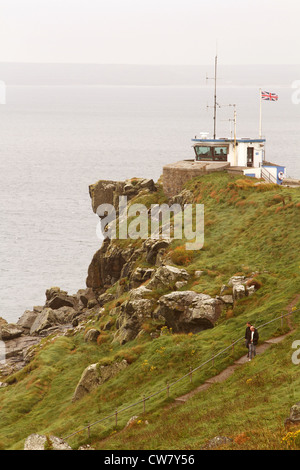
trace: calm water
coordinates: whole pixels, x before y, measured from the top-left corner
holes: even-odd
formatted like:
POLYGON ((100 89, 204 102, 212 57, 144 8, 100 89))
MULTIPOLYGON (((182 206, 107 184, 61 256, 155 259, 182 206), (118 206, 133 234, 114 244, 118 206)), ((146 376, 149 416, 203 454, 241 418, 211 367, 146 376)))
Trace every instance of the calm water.
MULTIPOLYGON (((10 86, 7 90, 7 104, 0 107, 0 195, 1 199, 0 228, 0 281, 1 291, 0 316, 14 323, 25 310, 44 303, 46 289, 52 286, 59 286, 72 294, 84 287, 88 265, 100 243, 96 236, 97 217, 92 212, 87 186, 101 179, 123 180, 134 176, 158 179, 165 163, 193 157, 191 138, 203 131, 212 132, 212 112, 205 107, 212 101, 211 87, 50 87, 10 86)), ((300 105, 292 104, 290 87, 277 87, 270 90, 279 93, 279 102, 263 102, 263 132, 267 139, 266 159, 286 165, 288 175, 300 178, 300 131, 300 105)), ((257 137, 259 110, 258 88, 233 88, 219 88, 219 104, 237 104, 238 137, 257 137)), ((218 136, 229 136, 233 108, 223 107, 218 112, 218 136)))

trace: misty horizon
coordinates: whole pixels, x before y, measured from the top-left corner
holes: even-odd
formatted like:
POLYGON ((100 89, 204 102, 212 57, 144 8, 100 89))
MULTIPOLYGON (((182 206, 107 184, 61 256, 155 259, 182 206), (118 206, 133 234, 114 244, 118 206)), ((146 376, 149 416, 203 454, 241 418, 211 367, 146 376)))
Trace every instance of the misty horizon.
MULTIPOLYGON (((80 85, 131 86, 208 86, 212 85, 211 79, 214 75, 214 68, 213 63, 200 65, 154 65, 132 64, 100 64, 68 63, 48 63, 2 62, 0 66, 0 79, 8 85, 46 85, 52 86, 59 85, 67 85, 71 86, 80 85), (206 80, 207 75, 210 80, 206 80)), ((300 65, 259 65, 255 64, 243 65, 231 65, 219 63, 218 68, 218 87, 227 86, 291 86, 292 82, 300 78, 300 65)))

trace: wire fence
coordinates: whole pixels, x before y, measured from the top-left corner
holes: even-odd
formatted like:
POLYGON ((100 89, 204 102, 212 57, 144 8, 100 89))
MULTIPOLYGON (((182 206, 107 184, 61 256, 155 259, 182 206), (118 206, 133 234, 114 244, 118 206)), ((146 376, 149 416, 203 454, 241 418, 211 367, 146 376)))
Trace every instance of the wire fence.
MULTIPOLYGON (((189 372, 172 382, 167 384, 167 385, 158 391, 150 395, 146 396, 144 395, 142 399, 125 407, 121 409, 117 409, 112 413, 94 422, 89 424, 82 428, 63 438, 65 440, 85 431, 89 432, 88 433, 88 437, 90 437, 90 428, 109 419, 114 418, 116 427, 118 424, 118 415, 130 409, 139 405, 143 405, 143 411, 146 412, 146 402, 152 398, 164 392, 167 392, 167 396, 169 399, 170 389, 183 380, 189 378, 191 383, 193 374, 201 369, 206 365, 212 362, 214 365, 214 361, 228 350, 232 350, 233 353, 235 345, 245 340, 245 337, 243 336, 234 341, 228 346, 198 366, 194 368, 195 369, 190 368, 189 372)), ((292 315, 300 311, 300 308, 291 311, 265 323, 261 325, 256 327, 256 329, 260 329, 266 327, 266 326, 279 320, 281 320, 281 328, 283 325, 283 319, 292 315)))

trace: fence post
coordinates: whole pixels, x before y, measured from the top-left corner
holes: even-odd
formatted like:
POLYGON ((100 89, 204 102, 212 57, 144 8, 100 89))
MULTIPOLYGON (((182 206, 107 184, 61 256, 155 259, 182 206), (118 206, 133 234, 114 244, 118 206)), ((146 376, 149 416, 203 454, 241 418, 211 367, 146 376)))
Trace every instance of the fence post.
POLYGON ((143 397, 143 411, 145 414, 145 401, 146 403, 145 394, 143 397))
POLYGON ((190 373, 189 371, 190 379, 190 383, 192 383, 192 369, 190 366, 190 373))
POLYGON ((281 329, 283 326, 283 314, 281 314, 281 329))
POLYGON ((169 399, 169 391, 170 387, 169 382, 167 382, 167 396, 169 399))
POLYGON ((116 409, 115 414, 115 424, 117 428, 118 420, 118 409, 116 409))
POLYGON ((90 425, 88 425, 88 438, 90 438, 90 425))

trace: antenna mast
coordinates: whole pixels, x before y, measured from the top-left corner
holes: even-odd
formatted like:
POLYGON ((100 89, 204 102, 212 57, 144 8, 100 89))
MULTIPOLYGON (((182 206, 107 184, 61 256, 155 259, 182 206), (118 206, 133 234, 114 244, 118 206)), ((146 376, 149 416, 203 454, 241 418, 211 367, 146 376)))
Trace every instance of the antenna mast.
POLYGON ((214 90, 214 139, 216 139, 216 121, 217 103, 217 54, 215 57, 215 74, 214 79, 215 83, 214 90))
MULTIPOLYGON (((212 78, 206 77, 206 80, 214 79, 214 107, 213 105, 214 111, 214 115, 213 119, 214 123, 214 128, 213 135, 215 140, 216 138, 216 131, 217 113, 217 106, 219 106, 217 102, 217 63, 218 59, 217 56, 217 52, 215 58, 215 59, 214 78, 212 78)), ((211 107, 212 106, 207 106, 207 108, 211 107)))

